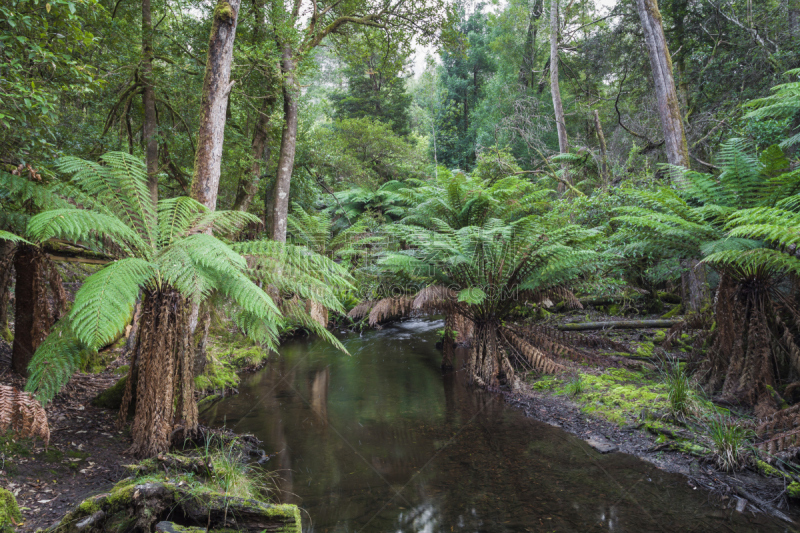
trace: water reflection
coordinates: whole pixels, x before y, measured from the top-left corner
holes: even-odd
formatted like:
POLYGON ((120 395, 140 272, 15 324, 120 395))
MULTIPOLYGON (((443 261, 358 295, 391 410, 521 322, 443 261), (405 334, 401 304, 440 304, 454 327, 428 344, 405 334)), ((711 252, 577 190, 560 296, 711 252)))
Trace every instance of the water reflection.
POLYGON ((280 358, 263 371, 244 379, 238 395, 217 404, 203 416, 211 423, 255 433, 277 457, 267 466, 280 471, 282 500, 303 506, 305 532, 392 532, 663 531, 785 531, 782 525, 711 507, 705 494, 690 489, 683 477, 666 474, 633 457, 621 454, 600 455, 559 429, 529 420, 494 396, 465 386, 461 371, 442 375, 439 369, 441 355, 434 346, 441 322, 410 321, 379 331, 343 336, 342 340, 353 356, 347 358, 319 341, 297 340, 282 345, 280 358))

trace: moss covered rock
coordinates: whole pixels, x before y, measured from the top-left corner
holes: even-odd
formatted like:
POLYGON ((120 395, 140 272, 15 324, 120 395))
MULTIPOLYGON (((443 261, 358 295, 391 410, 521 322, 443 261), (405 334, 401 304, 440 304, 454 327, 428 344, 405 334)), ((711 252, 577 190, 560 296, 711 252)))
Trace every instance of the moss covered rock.
POLYGON ((22 521, 22 517, 18 505, 14 496, 10 491, 0 488, 0 531, 5 531, 18 524, 22 521))

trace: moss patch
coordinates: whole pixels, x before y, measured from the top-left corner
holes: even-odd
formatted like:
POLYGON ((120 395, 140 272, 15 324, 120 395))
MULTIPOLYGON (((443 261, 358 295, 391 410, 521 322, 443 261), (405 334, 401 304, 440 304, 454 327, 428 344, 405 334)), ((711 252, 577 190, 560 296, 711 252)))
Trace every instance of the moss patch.
POLYGON ((10 526, 14 526, 22 521, 22 517, 18 505, 14 496, 10 491, 0 488, 0 531, 6 530, 10 526))
POLYGON ((662 316, 662 318, 667 319, 672 318, 680 314, 682 309, 682 305, 676 305, 666 313, 662 316))
MULTIPOLYGON (((583 404, 582 411, 586 413, 595 414, 620 425, 625 425, 638 418, 643 410, 654 410, 665 409, 668 405, 667 392, 664 386, 649 379, 644 374, 622 369, 611 369, 607 372, 598 376, 587 374, 581 374, 581 380, 583 384, 583 391, 574 398, 583 404)), ((557 382, 550 387, 557 393, 563 394, 567 393, 567 383, 562 386, 557 382)))
MULTIPOLYGON (((119 380, 113 386, 99 394, 91 403, 96 407, 118 410, 122 404, 122 400, 128 377, 124 376, 119 380)), ((128 412, 132 413, 135 411, 135 400, 136 396, 135 385, 132 394, 131 405, 128 412)))

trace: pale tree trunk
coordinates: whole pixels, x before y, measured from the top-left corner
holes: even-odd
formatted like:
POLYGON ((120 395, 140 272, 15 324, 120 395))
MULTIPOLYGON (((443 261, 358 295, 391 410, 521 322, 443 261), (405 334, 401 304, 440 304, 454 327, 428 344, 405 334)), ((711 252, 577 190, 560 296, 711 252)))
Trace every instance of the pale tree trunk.
POLYGON ((796 41, 800 39, 800 0, 788 0, 789 29, 791 38, 796 41))
POLYGON ((203 87, 200 124, 192 185, 192 196, 210 210, 214 210, 216 206, 221 168, 221 163, 228 99, 233 83, 229 80, 233 58, 233 47, 236 30, 238 13, 241 0, 220 0, 215 7, 203 87))
POLYGON ((667 159, 670 164, 689 168, 690 164, 683 123, 673 75, 671 58, 664 34, 661 17, 656 0, 636 0, 638 11, 640 17, 649 54, 657 100, 658 108, 665 140, 665 148, 667 159))
POLYGON ((271 228, 272 239, 281 242, 286 242, 287 224, 291 180, 296 150, 296 143, 298 120, 298 103, 299 89, 296 78, 296 67, 291 48, 286 44, 282 50, 281 68, 284 76, 283 90, 284 110, 284 120, 276 180, 274 188, 274 204, 271 228))
MULTIPOLYGON (((559 25, 558 0, 551 0, 550 26, 550 73, 551 89, 560 153, 567 153, 569 148, 568 143, 563 106, 561 96, 559 82, 558 53, 559 25)), ((564 171, 563 179, 568 182, 572 182, 566 171, 566 166, 561 166, 564 171)), ((559 182, 558 187, 559 192, 563 192, 566 189, 564 183, 559 182)))
POLYGON ((604 188, 608 187, 609 175, 607 157, 607 148, 606 141, 601 124, 598 110, 594 110, 593 115, 594 115, 595 127, 601 154, 601 165, 600 170, 602 183, 604 188))
POLYGON ((153 30, 151 14, 151 0, 142 0, 142 54, 141 81, 143 85, 143 102, 144 112, 143 135, 145 146, 145 156, 148 179, 148 186, 153 203, 157 205, 158 199, 158 140, 156 132, 157 126, 157 120, 155 100, 155 93, 152 76, 152 68, 154 52, 153 45, 153 30))
MULTIPOLYGON (((667 161, 673 165, 690 168, 690 163, 682 116, 673 75, 671 58, 664 34, 661 17, 656 0, 637 0, 637 6, 651 63, 659 113, 663 129, 667 161)), ((684 312, 696 312, 703 308, 710 299, 706 278, 705 267, 695 259, 683 261, 682 285, 684 292, 684 312)))
POLYGON ((681 264, 684 270, 681 277, 681 283, 683 307, 684 313, 698 313, 708 306, 711 301, 711 296, 707 281, 707 272, 704 264, 697 259, 683 260, 681 264))

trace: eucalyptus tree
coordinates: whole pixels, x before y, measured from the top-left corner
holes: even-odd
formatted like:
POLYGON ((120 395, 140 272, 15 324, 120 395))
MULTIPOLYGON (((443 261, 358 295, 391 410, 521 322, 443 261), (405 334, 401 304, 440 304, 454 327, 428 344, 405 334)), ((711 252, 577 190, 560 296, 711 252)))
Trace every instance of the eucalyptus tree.
POLYGON ((417 0, 353 0, 326 2, 295 0, 291 2, 273 0, 268 4, 276 42, 281 56, 280 63, 283 76, 283 97, 284 119, 274 196, 274 207, 272 229, 272 238, 282 242, 286 239, 287 220, 292 173, 294 168, 298 128, 299 67, 309 57, 311 52, 329 37, 353 31, 354 27, 362 26, 402 35, 403 40, 414 36, 422 43, 435 41, 449 19, 447 4, 442 0, 429 1, 417 0))

